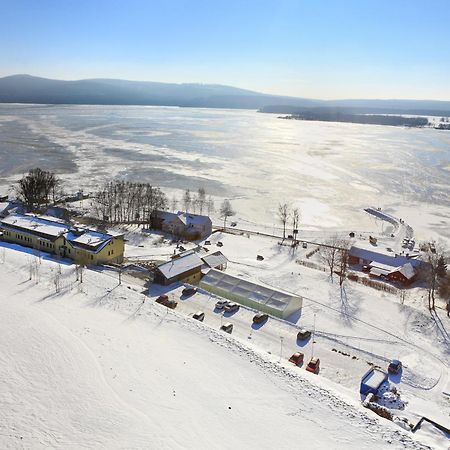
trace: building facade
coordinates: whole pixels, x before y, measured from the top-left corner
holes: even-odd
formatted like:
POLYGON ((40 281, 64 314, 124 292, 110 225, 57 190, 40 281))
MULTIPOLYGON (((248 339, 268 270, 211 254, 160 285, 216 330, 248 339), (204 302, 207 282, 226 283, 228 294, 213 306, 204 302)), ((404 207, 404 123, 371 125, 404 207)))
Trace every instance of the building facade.
POLYGON ((94 265, 110 263, 122 263, 124 252, 124 240, 123 235, 115 235, 103 233, 85 228, 74 228, 62 221, 54 218, 27 214, 23 215, 16 214, 8 216, 0 221, 0 228, 3 233, 3 240, 9 242, 32 248, 37 252, 46 252, 62 258, 68 258, 77 263, 88 265, 94 265))

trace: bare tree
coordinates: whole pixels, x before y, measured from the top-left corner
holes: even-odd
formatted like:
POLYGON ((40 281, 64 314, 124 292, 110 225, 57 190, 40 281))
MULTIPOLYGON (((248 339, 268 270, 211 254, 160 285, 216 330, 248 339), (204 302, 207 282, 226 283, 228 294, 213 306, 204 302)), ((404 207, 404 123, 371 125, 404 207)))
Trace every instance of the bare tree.
POLYGON ((60 183, 54 173, 37 168, 30 170, 28 174, 18 181, 18 186, 16 189, 19 196, 28 207, 31 210, 35 210, 41 205, 49 203, 51 193, 54 197, 56 187, 60 183))
POLYGON ((349 250, 350 246, 347 240, 341 240, 339 244, 340 245, 340 249, 338 253, 337 262, 339 281, 341 288, 346 277, 348 269, 349 255, 349 250))
POLYGON ((211 196, 211 194, 208 198, 207 202, 207 206, 208 216, 212 216, 210 215, 215 211, 215 207, 214 202, 211 196))
POLYGON ((204 188, 202 187, 198 189, 197 196, 197 201, 199 209, 199 214, 203 214, 203 210, 205 206, 206 200, 206 192, 204 188))
POLYGON ((280 203, 278 206, 277 215, 280 222, 282 223, 283 227, 283 239, 287 238, 286 237, 286 226, 289 216, 289 207, 287 203, 280 203))
POLYGON ((332 235, 325 243, 326 245, 320 247, 320 254, 322 259, 328 267, 330 271, 330 277, 333 278, 334 271, 338 261, 339 245, 340 241, 337 235, 332 235))
POLYGON ((297 238, 298 230, 300 219, 300 212, 298 208, 294 208, 292 211, 292 216, 293 234, 295 241, 297 238))
POLYGON ((176 197, 174 196, 173 195, 171 202, 171 210, 174 212, 178 211, 177 210, 178 201, 176 197))
POLYGON ((230 202, 228 199, 225 199, 222 204, 220 208, 220 217, 224 219, 224 231, 226 227, 226 222, 227 218, 235 215, 235 211, 234 211, 230 202))
POLYGON ((183 199, 183 203, 185 212, 188 213, 189 210, 192 202, 191 194, 189 189, 188 189, 184 192, 183 199))
POLYGON ((424 259, 426 263, 422 271, 422 272, 427 283, 428 297, 428 307, 430 311, 435 309, 435 303, 436 291, 439 287, 441 280, 445 279, 446 271, 446 267, 445 258, 446 250, 443 244, 438 244, 433 251, 429 250, 426 254, 424 259))

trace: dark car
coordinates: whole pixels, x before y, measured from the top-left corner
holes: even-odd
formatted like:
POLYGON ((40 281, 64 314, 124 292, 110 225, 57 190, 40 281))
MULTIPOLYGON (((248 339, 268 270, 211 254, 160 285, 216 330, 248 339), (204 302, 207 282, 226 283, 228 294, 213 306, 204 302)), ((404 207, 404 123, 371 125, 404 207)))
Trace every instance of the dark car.
POLYGON ((302 248, 306 249, 307 247, 307 243, 305 242, 302 243, 302 248))
POLYGON ((197 291, 197 289, 193 287, 187 287, 183 289, 182 294, 182 295, 186 296, 189 296, 195 294, 197 291))
POLYGON ((228 304, 224 306, 225 313, 226 312, 234 312, 239 310, 240 309, 240 305, 236 303, 228 303, 228 304))
POLYGON ((261 313, 256 314, 253 318, 253 323, 257 324, 262 323, 268 320, 269 317, 268 314, 259 312, 261 313))
POLYGON ((224 323, 220 328, 220 330, 224 331, 230 334, 232 333, 233 328, 233 324, 229 323, 224 323))
POLYGON ((205 317, 205 313, 201 311, 199 311, 192 315, 193 319, 203 322, 203 321, 205 317))
POLYGON ((301 329, 297 334, 297 340, 305 340, 311 336, 311 331, 305 329, 301 329))
POLYGON ((401 361, 397 360, 391 360, 391 361, 388 367, 388 372, 391 374, 398 374, 402 369, 402 365, 401 361))
POLYGON ((163 294, 159 296, 156 300, 157 303, 165 305, 169 299, 167 295, 165 294, 163 294))
POLYGON ((220 242, 218 242, 215 244, 219 247, 222 247, 223 245, 223 243, 219 241, 220 242))
POLYGON ((320 366, 320 359, 318 358, 311 358, 311 359, 307 366, 306 365, 306 370, 312 373, 313 373, 317 374, 319 370, 320 366))
POLYGON ((295 352, 289 359, 289 361, 298 366, 303 364, 304 358, 304 354, 300 352, 295 352))

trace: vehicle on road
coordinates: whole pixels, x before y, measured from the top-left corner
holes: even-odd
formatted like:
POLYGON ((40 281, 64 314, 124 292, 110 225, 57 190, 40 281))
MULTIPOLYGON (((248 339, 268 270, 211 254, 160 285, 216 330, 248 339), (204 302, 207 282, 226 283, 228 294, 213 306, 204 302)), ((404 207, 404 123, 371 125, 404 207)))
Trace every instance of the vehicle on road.
POLYGON ((257 313, 253 318, 253 323, 257 324, 262 323, 268 320, 269 317, 268 314, 260 312, 261 313, 257 313))
POLYGON ((169 298, 166 294, 162 294, 155 300, 157 303, 165 305, 169 298))
POLYGON ((228 303, 228 304, 224 306, 225 313, 226 312, 234 312, 239 310, 240 309, 240 305, 236 303, 228 303))
POLYGON ((304 360, 304 354, 300 352, 295 352, 289 359, 289 361, 298 366, 302 365, 304 360))
POLYGON ((193 287, 185 287, 182 292, 182 295, 187 296, 189 296, 195 294, 197 292, 197 288, 193 287))
POLYGON ((223 309, 227 304, 228 306, 229 301, 227 300, 220 300, 216 302, 215 307, 217 309, 223 309))
POLYGON ((318 358, 311 358, 311 359, 306 367, 306 370, 312 373, 317 374, 319 370, 320 366, 320 359, 318 358))
POLYGON ((305 242, 302 243, 302 248, 306 249, 307 247, 307 243, 305 242))
POLYGON ((193 319, 203 322, 203 321, 205 317, 205 313, 201 311, 197 311, 199 312, 194 313, 192 317, 193 317, 193 319))
POLYGON ((402 365, 401 361, 397 360, 394 359, 393 361, 392 359, 388 367, 388 372, 391 374, 398 374, 402 369, 402 365))
POLYGON ((305 340, 311 336, 311 331, 304 329, 300 329, 297 334, 297 340, 305 340))
POLYGON ((225 323, 220 327, 220 331, 221 330, 230 334, 232 333, 233 328, 233 324, 231 323, 225 323))

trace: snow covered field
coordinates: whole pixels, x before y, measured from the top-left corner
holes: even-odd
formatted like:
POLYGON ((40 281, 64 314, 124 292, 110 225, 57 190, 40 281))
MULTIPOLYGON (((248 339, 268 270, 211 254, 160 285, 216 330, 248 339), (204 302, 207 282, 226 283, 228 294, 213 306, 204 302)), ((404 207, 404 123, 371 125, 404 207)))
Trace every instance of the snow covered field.
MULTIPOLYGON (((314 352, 322 361, 320 374, 316 376, 290 365, 286 359, 295 351, 303 351, 307 361, 312 350, 310 341, 300 346, 295 339, 297 325, 273 319, 261 327, 251 326, 253 312, 244 308, 227 319, 214 311, 215 297, 200 293, 188 298, 180 298, 181 287, 169 291, 180 303, 175 311, 168 310, 144 295, 138 283, 117 284, 117 273, 86 270, 83 285, 75 282, 74 267, 43 258, 39 261, 25 248, 4 244, 0 248, 0 281, 3 286, 0 305, 0 393, 0 448, 291 448, 294 442, 313 448, 381 448, 390 443, 392 448, 422 448, 420 443, 438 448, 445 442, 425 433, 411 434, 363 409, 358 394, 359 378, 368 368, 367 361, 385 366, 390 357, 401 355, 406 367, 399 388, 408 405, 399 415, 414 420, 422 413, 444 424, 448 417, 449 403, 441 393, 448 380, 448 345, 441 341, 436 330, 423 314, 406 306, 400 306, 395 298, 362 288, 348 286, 348 305, 345 312, 336 297, 337 286, 328 283, 325 274, 296 265, 288 248, 280 248, 273 239, 214 234, 211 240, 224 242, 222 250, 232 262, 239 257, 240 264, 230 262, 227 271, 272 286, 287 286, 307 297, 299 322, 301 326, 312 327, 315 314, 317 331, 314 352), (217 330, 225 319, 236 324, 232 337, 217 330), (203 325, 187 317, 200 308, 207 314, 203 325), (59 275, 61 292, 56 293, 54 281, 59 275), (256 252, 266 255, 265 261, 255 261, 256 252)), ((166 288, 154 286, 150 292, 154 296, 166 288)), ((128 251, 148 249, 129 246, 128 251)))

